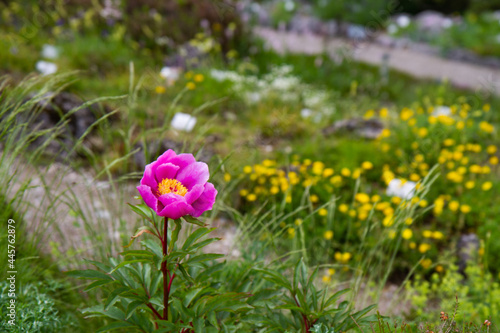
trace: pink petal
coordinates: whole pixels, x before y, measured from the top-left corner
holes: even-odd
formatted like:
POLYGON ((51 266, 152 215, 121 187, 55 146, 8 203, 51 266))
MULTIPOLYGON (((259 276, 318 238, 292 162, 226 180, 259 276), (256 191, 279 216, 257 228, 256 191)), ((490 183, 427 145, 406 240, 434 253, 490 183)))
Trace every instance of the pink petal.
POLYGON ((185 199, 188 204, 192 204, 195 200, 197 200, 204 191, 205 187, 204 184, 196 184, 198 185, 194 185, 192 189, 185 195, 185 199))
POLYGON ((175 179, 176 174, 179 169, 179 166, 177 166, 171 163, 160 164, 156 169, 156 173, 155 174, 157 182, 159 183, 164 179, 168 178, 169 179, 175 179))
POLYGON ((169 163, 171 159, 172 159, 178 155, 171 149, 170 149, 168 150, 158 157, 158 158, 155 162, 159 165, 167 163, 169 163))
POLYGON ((208 165, 202 162, 196 162, 191 164, 190 164, 183 169, 179 171, 177 176, 177 180, 181 182, 188 190, 192 189, 194 185, 200 184, 204 184, 208 181, 209 177, 209 172, 208 165))
POLYGON ((141 185, 146 185, 150 187, 155 190, 158 186, 158 184, 154 176, 153 171, 152 164, 147 164, 149 165, 146 165, 144 174, 142 179, 141 180, 141 185))
POLYGON ((158 197, 158 200, 165 206, 167 206, 175 202, 180 201, 186 201, 185 198, 177 194, 173 193, 166 193, 168 194, 164 194, 158 197))
MULTIPOLYGON (((157 213, 158 213, 159 209, 158 204, 158 200, 154 194, 152 192, 150 187, 146 185, 142 185, 137 187, 137 189, 139 192, 145 203, 157 213)), ((160 207, 163 208, 163 206, 160 207)))
POLYGON ((191 205, 187 204, 185 200, 178 200, 180 201, 176 201, 165 207, 162 211, 157 214, 160 216, 165 216, 172 219, 177 219, 183 216, 191 214, 193 212, 193 208, 191 205))
POLYGON ((167 162, 169 162, 176 165, 180 167, 180 170, 184 169, 186 167, 191 164, 195 163, 196 161, 193 155, 191 154, 179 154, 167 162))
POLYGON ((211 183, 206 183, 204 191, 196 201, 191 204, 195 211, 191 214, 193 217, 198 217, 204 212, 212 209, 217 193, 217 191, 211 183))

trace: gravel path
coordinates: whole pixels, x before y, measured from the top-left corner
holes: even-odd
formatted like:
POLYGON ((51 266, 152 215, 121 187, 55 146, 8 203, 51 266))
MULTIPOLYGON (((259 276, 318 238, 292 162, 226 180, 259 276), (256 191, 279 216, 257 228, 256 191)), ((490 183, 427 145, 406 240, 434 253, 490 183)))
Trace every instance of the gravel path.
POLYGON ((311 55, 320 54, 326 51, 333 59, 338 59, 340 55, 345 59, 349 59, 374 65, 381 65, 388 55, 388 67, 421 79, 449 80, 456 87, 475 91, 478 95, 480 90, 500 94, 500 70, 458 61, 444 59, 439 57, 406 49, 388 47, 378 44, 367 42, 354 43, 338 38, 326 38, 312 34, 301 34, 290 32, 281 32, 268 28, 258 27, 254 29, 255 35, 263 39, 267 45, 279 53, 289 52, 294 53, 302 53, 311 55))

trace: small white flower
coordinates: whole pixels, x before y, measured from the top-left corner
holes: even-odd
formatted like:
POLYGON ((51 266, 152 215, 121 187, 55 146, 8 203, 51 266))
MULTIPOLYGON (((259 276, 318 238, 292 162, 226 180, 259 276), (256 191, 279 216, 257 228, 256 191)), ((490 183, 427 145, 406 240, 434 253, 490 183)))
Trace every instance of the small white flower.
POLYGON ((171 125, 174 129, 189 132, 191 132, 195 125, 197 120, 196 117, 194 117, 188 114, 180 112, 179 112, 174 115, 174 116, 171 122, 171 125))
POLYGON ((312 114, 312 110, 308 109, 309 108, 305 108, 303 109, 302 109, 300 113, 303 118, 309 118, 312 114))
POLYGON ((399 27, 404 28, 408 27, 410 25, 411 21, 410 17, 406 15, 401 15, 396 19, 396 23, 399 27))
POLYGON ((392 35, 397 33, 399 29, 398 28, 396 25, 392 24, 390 24, 387 28, 387 30, 388 34, 392 35))
POLYGON ((412 181, 407 181, 403 183, 401 179, 395 179, 391 180, 385 193, 389 196, 395 196, 405 200, 411 199, 414 195, 415 193, 416 183, 412 181))
POLYGON ((449 18, 445 18, 445 20, 444 18, 441 24, 442 27, 446 29, 451 27, 453 24, 453 20, 449 18))
POLYGON ((179 79, 180 73, 180 68, 176 67, 163 67, 160 72, 160 76, 165 79, 168 81, 166 82, 172 83, 179 79))
POLYGON ((285 7, 284 5, 285 10, 290 12, 294 10, 295 9, 295 5, 294 1, 288 0, 285 3, 285 7))
POLYGON ((54 74, 57 70, 57 65, 51 62, 44 61, 42 60, 43 61, 38 61, 36 64, 36 69, 43 75, 47 75, 54 74))
POLYGON ((451 116, 451 109, 447 106, 438 106, 433 110, 432 115, 436 117, 441 116, 451 116))
POLYGON ((58 50, 55 46, 47 44, 44 44, 42 48, 42 57, 48 59, 57 59, 59 55, 59 51, 58 50))

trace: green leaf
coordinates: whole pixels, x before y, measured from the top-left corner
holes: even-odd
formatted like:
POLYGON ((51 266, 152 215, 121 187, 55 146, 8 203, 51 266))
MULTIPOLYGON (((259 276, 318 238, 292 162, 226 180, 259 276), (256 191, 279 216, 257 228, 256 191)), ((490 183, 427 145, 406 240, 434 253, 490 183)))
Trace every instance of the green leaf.
POLYGON ((102 272, 94 270, 75 270, 66 272, 67 275, 78 278, 83 279, 93 279, 110 280, 114 280, 110 276, 102 272))
POLYGON ((154 216, 152 211, 147 205, 143 204, 131 205, 133 204, 127 203, 133 211, 142 217, 148 220, 153 223, 154 223, 154 216))
POLYGON ((164 309, 163 298, 157 297, 157 296, 149 299, 149 303, 150 303, 157 306, 162 310, 164 309))
POLYGON ((215 311, 212 311, 207 314, 207 318, 210 324, 211 324, 215 327, 220 331, 220 328, 217 320, 215 311))
POLYGON ((375 308, 376 308, 377 305, 375 304, 373 304, 353 314, 352 313, 352 318, 353 316, 354 320, 357 320, 364 316, 369 312, 375 308))
POLYGON ((110 295, 108 297, 104 306, 104 311, 107 312, 111 306, 119 300, 120 294, 121 294, 129 290, 129 288, 127 287, 121 287, 112 291, 110 295))
POLYGON ((133 263, 146 262, 152 262, 152 260, 148 259, 137 259, 133 260, 130 260, 121 262, 120 264, 116 266, 113 270, 108 273, 111 274, 118 270, 120 268, 133 263))
POLYGON ((274 283, 281 287, 285 288, 291 292, 293 292, 292 287, 292 286, 287 279, 280 274, 271 270, 267 269, 254 269, 255 271, 263 273, 265 275, 264 278, 269 281, 274 283))
POLYGON ((350 289, 346 288, 348 289, 344 289, 337 292, 329 298, 325 304, 323 306, 324 309, 328 308, 330 306, 342 295, 350 291, 350 289))
POLYGON ((126 314, 126 318, 127 320, 134 314, 138 307, 139 307, 145 303, 143 301, 135 300, 137 301, 133 301, 128 304, 126 314))
POLYGON ((162 281, 162 274, 157 273, 156 277, 152 280, 150 288, 150 293, 151 295, 155 295, 157 290, 159 286, 161 281, 162 281))
POLYGON ((193 299, 203 291, 208 289, 204 287, 200 287, 200 288, 193 289, 187 292, 183 297, 183 304, 185 307, 189 307, 190 304, 193 299))
POLYGON ((185 263, 187 265, 191 265, 195 263, 198 263, 206 261, 213 260, 221 258, 225 256, 224 254, 214 254, 210 253, 208 254, 202 254, 195 256, 190 257, 185 263))
POLYGON ((86 292, 87 292, 101 286, 114 282, 114 280, 97 280, 89 285, 83 290, 86 292))
POLYGON ((183 219, 188 223, 194 224, 205 228, 206 224, 193 217, 189 215, 185 215, 184 217, 183 215, 183 219))
POLYGON ((142 241, 141 240, 141 244, 154 253, 158 258, 162 258, 163 256, 163 251, 161 246, 158 242, 151 239, 147 239, 142 241))
POLYGON ((198 228, 198 229, 191 233, 184 243, 182 247, 183 250, 188 251, 190 246, 199 239, 205 235, 216 229, 217 228, 210 228, 212 229, 204 228, 198 228))
POLYGON ((192 277, 187 272, 182 264, 179 264, 178 269, 179 267, 179 270, 185 279, 189 281, 190 283, 194 283, 194 281, 192 277))
POLYGON ((98 329, 96 332, 97 333, 104 332, 108 332, 114 330, 126 328, 133 328, 137 326, 127 322, 114 322, 98 329))
POLYGON ((173 263, 176 261, 181 261, 188 255, 192 254, 192 252, 188 252, 181 250, 175 250, 177 251, 173 251, 169 254, 163 257, 163 261, 167 260, 169 263, 173 263))
POLYGON ((95 266, 101 270, 107 272, 113 266, 110 266, 110 265, 95 261, 86 259, 83 260, 87 262, 88 262, 95 266))
POLYGON ((125 315, 122 311, 115 307, 111 307, 106 312, 103 308, 103 304, 91 307, 82 310, 82 313, 97 314, 111 318, 117 320, 124 321, 125 319, 125 315))
POLYGON ((145 250, 129 250, 119 253, 123 256, 131 256, 148 257, 152 257, 155 255, 149 251, 145 250))
POLYGON ((208 245, 216 241, 220 241, 222 239, 220 238, 210 238, 196 243, 191 246, 189 250, 191 251, 195 251, 208 245))
POLYGON ((268 304, 269 300, 275 298, 275 297, 283 294, 282 290, 264 289, 261 290, 255 293, 248 299, 248 303, 254 306, 259 306, 259 305, 263 306, 267 304, 268 304))
POLYGON ((174 230, 172 231, 170 243, 169 247, 171 250, 172 251, 174 247, 174 244, 177 242, 179 233, 181 231, 182 227, 182 223, 180 219, 175 219, 174 222, 176 226, 174 230))
POLYGON ((285 305, 278 306, 277 309, 286 309, 300 312, 302 314, 306 314, 305 310, 302 308, 295 305, 289 304, 283 304, 285 305))

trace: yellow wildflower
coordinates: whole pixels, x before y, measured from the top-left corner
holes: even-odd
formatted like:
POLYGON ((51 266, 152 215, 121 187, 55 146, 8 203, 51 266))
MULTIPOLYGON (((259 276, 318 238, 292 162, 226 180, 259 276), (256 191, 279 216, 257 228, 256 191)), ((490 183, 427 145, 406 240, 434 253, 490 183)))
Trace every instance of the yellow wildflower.
POLYGON ((382 108, 379 112, 379 116, 382 118, 387 118, 388 116, 388 109, 386 108, 382 108))
POLYGON ((468 205, 461 205, 460 207, 460 211, 465 214, 469 213, 471 211, 471 207, 468 205))
POLYGON ((369 161, 366 161, 362 163, 361 167, 366 170, 369 170, 373 168, 373 163, 369 161))
POLYGON ((349 177, 351 175, 351 171, 347 168, 342 168, 341 171, 341 175, 345 177, 349 177))
POLYGON ((429 230, 425 230, 422 232, 422 236, 425 238, 431 238, 432 236, 432 232, 429 230))
POLYGON ((247 195, 246 198, 248 201, 252 202, 256 200, 257 198, 256 194, 251 193, 247 195))
POLYGON ((366 203, 370 202, 370 197, 365 193, 357 193, 355 196, 355 200, 356 200, 361 203, 366 203))
POLYGON ((428 259, 423 259, 420 264, 421 264, 424 269, 428 269, 431 265, 432 263, 431 259, 430 259, 426 258, 428 259))
POLYGON ((166 88, 163 86, 156 86, 155 91, 158 94, 164 94, 166 92, 166 88))
POLYGON ((493 186, 492 182, 488 181, 484 183, 483 183, 481 188, 482 188, 483 191, 489 191, 492 187, 493 186))
POLYGON ((339 204, 339 211, 343 213, 347 213, 349 209, 349 206, 345 204, 341 204, 340 206, 339 204))
POLYGON ((332 239, 334 235, 333 231, 329 230, 327 230, 326 232, 325 230, 324 237, 326 240, 330 240, 332 239))
POLYGON ((428 130, 427 128, 423 128, 423 127, 417 130, 419 131, 417 132, 419 136, 423 138, 427 136, 428 134, 428 130))
POLYGON ((427 243, 424 243, 420 244, 420 245, 418 249, 420 253, 424 253, 428 251, 429 249, 430 251, 431 245, 427 243))
POLYGON ((432 237, 435 239, 439 239, 437 240, 443 239, 444 235, 442 232, 438 231, 434 231, 432 234, 432 237))
POLYGON ((411 229, 406 228, 406 229, 403 230, 402 235, 403 238, 409 240, 407 239, 411 239, 413 235, 413 233, 411 229))

